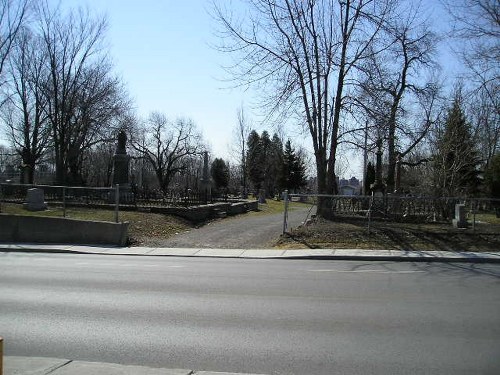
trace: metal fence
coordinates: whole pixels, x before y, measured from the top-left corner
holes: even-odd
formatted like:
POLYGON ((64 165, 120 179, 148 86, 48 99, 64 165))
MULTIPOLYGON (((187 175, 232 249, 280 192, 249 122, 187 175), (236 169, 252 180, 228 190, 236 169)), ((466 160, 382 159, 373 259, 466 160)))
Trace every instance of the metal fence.
POLYGON ((189 190, 169 194, 165 194, 159 190, 147 191, 139 191, 135 189, 114 187, 83 187, 40 185, 12 184, 0 184, 0 201, 16 203, 23 203, 26 199, 27 194, 29 189, 34 188, 42 189, 44 193, 44 198, 48 203, 61 204, 72 206, 107 207, 117 204, 121 207, 145 207, 162 206, 160 207, 179 206, 186 207, 224 201, 228 201, 228 195, 211 194, 189 190))
POLYGON ((448 222, 455 217, 455 205, 464 204, 467 212, 473 215, 482 214, 494 214, 500 217, 500 199, 484 198, 434 197, 424 197, 389 195, 381 196, 354 196, 307 194, 289 194, 285 193, 285 210, 283 228, 283 232, 287 230, 288 201, 297 201, 317 207, 318 200, 323 200, 322 204, 331 212, 332 216, 342 218, 354 218, 379 219, 398 222, 448 222))

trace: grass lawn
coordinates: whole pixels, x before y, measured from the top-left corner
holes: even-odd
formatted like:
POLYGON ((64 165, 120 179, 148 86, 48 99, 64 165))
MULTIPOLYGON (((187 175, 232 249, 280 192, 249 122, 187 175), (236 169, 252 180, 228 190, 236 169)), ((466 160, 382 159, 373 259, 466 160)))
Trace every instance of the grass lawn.
MULTIPOLYGON (((276 246, 280 248, 351 248, 374 249, 474 251, 500 251, 500 219, 488 214, 477 214, 475 230, 471 225, 466 229, 454 229, 451 224, 433 223, 428 224, 400 223, 373 221, 369 233, 365 219, 331 221, 317 220, 310 225, 292 229, 290 236, 282 237, 276 246)), ((129 234, 132 244, 154 243, 155 239, 159 240, 168 238, 176 234, 192 229, 196 225, 176 216, 134 211, 119 211, 119 221, 130 221, 129 234)), ((96 209, 71 207, 66 210, 66 217, 83 220, 114 221, 114 211, 107 209, 96 209)), ((32 212, 23 209, 22 205, 1 203, 2 213, 21 215, 63 217, 63 208, 49 205, 49 210, 32 212)), ((284 202, 268 199, 266 204, 259 204, 259 211, 244 214, 250 216, 279 214, 284 212, 284 202)), ((304 205, 293 201, 289 207, 291 210, 304 205)), ((473 217, 468 217, 470 224, 473 217)))

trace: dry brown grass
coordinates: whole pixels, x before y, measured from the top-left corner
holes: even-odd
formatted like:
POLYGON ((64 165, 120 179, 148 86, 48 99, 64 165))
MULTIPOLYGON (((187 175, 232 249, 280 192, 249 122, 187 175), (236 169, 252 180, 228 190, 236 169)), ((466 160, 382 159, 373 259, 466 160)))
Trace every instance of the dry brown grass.
MULTIPOLYGON (((130 242, 136 245, 140 245, 147 241, 149 244, 153 238, 163 239, 168 238, 178 233, 186 231, 192 228, 193 224, 188 221, 175 216, 136 211, 119 211, 119 221, 130 223, 129 232, 130 242)), ((114 210, 74 207, 66 209, 66 217, 75 219, 101 221, 114 221, 115 215, 114 210)), ((22 205, 1 203, 2 213, 19 215, 38 216, 63 217, 63 211, 61 207, 54 206, 50 205, 48 210, 32 212, 23 209, 22 205)))
POLYGON ((372 221, 369 232, 366 220, 351 220, 334 221, 318 220, 310 225, 297 228, 291 231, 290 235, 284 237, 279 241, 278 246, 284 248, 297 248, 301 247, 320 248, 350 248, 373 249, 424 250, 467 251, 500 251, 500 221, 492 215, 484 215, 476 224, 476 228, 456 229, 450 224, 437 224, 396 223, 381 221, 372 221))

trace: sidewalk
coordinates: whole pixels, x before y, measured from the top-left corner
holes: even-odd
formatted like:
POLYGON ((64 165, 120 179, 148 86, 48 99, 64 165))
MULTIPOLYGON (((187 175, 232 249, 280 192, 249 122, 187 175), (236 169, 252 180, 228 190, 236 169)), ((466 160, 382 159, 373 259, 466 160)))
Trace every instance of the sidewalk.
POLYGON ((247 259, 316 259, 343 260, 406 261, 414 262, 419 261, 430 262, 434 261, 447 262, 493 263, 500 263, 500 251, 482 252, 420 251, 352 249, 295 249, 291 250, 277 249, 218 249, 196 248, 165 248, 143 247, 116 247, 73 245, 29 244, 0 243, 0 252, 33 252, 119 255, 162 256, 201 257, 238 258, 247 259))
POLYGON ((156 368, 140 366, 131 366, 108 363, 88 362, 63 359, 35 357, 28 357, 6 356, 4 359, 4 375, 102 375, 201 375, 265 375, 263 374, 247 374, 188 370, 180 369, 176 369, 156 368))

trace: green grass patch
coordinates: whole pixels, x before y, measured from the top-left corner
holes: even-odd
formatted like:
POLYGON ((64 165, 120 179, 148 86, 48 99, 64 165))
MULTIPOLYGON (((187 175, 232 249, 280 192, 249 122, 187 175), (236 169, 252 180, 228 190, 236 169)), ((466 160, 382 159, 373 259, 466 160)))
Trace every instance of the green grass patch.
MULTIPOLYGON (((497 218, 495 214, 487 214, 481 213, 483 214, 476 214, 476 221, 492 224, 500 225, 500 218, 497 218)), ((472 214, 469 219, 471 222, 472 220, 472 214)))
MULTIPOLYGON (((277 201, 273 199, 267 199, 265 204, 258 204, 259 211, 255 212, 250 212, 249 215, 268 215, 275 214, 284 213, 284 209, 285 205, 284 201, 277 201)), ((293 210, 301 207, 305 207, 305 204, 297 202, 289 202, 288 210, 293 210)), ((311 206, 307 205, 309 207, 311 206)))

